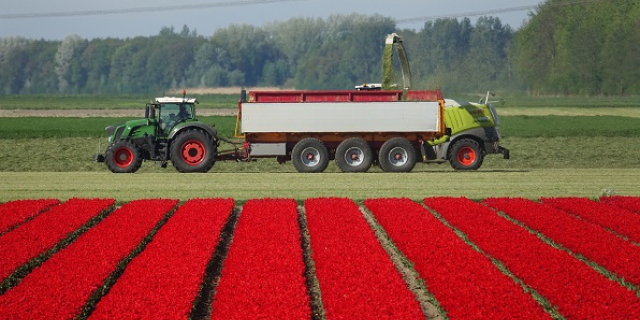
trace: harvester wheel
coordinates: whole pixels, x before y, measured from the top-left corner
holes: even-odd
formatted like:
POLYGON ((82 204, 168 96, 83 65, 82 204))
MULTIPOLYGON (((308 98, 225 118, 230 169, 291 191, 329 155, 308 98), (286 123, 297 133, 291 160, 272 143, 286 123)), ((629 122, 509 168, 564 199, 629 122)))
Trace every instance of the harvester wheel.
POLYGON ((327 167, 329 159, 329 154, 327 149, 321 141, 315 138, 305 138, 297 143, 292 150, 292 161, 298 172, 305 173, 316 173, 323 172, 327 167))
POLYGON ((215 162, 217 154, 217 148, 212 139, 205 133, 199 130, 188 130, 178 135, 171 143, 170 155, 173 166, 180 172, 186 173, 207 172, 211 169, 215 162))
POLYGON ((456 170, 477 170, 482 165, 484 156, 483 152, 478 143, 472 139, 462 139, 454 143, 454 144, 450 149, 448 156, 451 166, 456 170))
POLYGON ((381 147, 379 153, 379 159, 378 161, 382 170, 388 172, 410 172, 414 167, 416 163, 416 151, 413 145, 405 138, 396 137, 385 142, 381 147))
POLYGON ((105 162, 108 168, 114 173, 135 173, 140 167, 143 160, 139 149, 134 144, 127 140, 119 140, 110 145, 107 149, 105 155, 105 162))
POLYGON ((373 156, 371 149, 366 141, 360 138, 348 138, 339 144, 336 150, 335 160, 338 167, 344 172, 366 172, 371 167, 373 156))

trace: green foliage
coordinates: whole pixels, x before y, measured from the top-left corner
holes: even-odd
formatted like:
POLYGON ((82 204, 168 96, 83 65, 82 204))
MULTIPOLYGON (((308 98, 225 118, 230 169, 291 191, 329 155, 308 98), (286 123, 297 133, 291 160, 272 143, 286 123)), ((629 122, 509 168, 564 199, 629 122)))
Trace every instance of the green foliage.
POLYGON ((637 80, 640 75, 640 39, 640 7, 637 0, 592 1, 583 3, 571 4, 564 0, 548 0, 540 6, 527 25, 517 32, 513 54, 516 68, 524 79, 530 92, 536 94, 624 95, 640 93, 640 84, 637 80))
POLYGON ((296 18, 259 27, 247 25, 234 25, 218 30, 209 37, 199 35, 185 26, 178 32, 172 28, 163 28, 156 36, 121 39, 85 39, 72 35, 60 41, 35 40, 20 38, 0 38, 0 94, 152 94, 172 89, 190 87, 260 86, 294 87, 300 89, 350 89, 361 83, 388 82, 389 74, 383 80, 382 61, 385 35, 396 31, 404 38, 413 76, 412 82, 415 89, 442 88, 446 94, 475 92, 489 90, 527 91, 533 95, 629 95, 640 94, 640 18, 638 0, 593 1, 545 0, 520 30, 514 31, 495 17, 480 17, 474 26, 469 18, 428 20, 420 30, 398 30, 393 19, 377 15, 335 15, 325 19, 296 18))
POLYGON ((423 29, 417 33, 406 30, 400 32, 404 38, 409 55, 413 77, 413 87, 417 89, 442 88, 446 94, 462 92, 474 92, 500 88, 510 90, 519 89, 517 75, 513 74, 508 57, 508 52, 512 42, 513 32, 509 26, 504 26, 498 18, 488 17, 481 17, 474 27, 468 18, 460 19, 441 19, 426 22, 423 29))
MULTIPOLYGON (((55 93, 64 94, 151 94, 177 88, 192 87, 261 86, 284 86, 305 89, 350 89, 357 84, 382 81, 381 57, 386 35, 397 30, 395 22, 389 17, 353 14, 332 16, 326 19, 307 19, 297 18, 260 27, 245 25, 234 25, 218 30, 210 37, 201 36, 185 27, 178 33, 172 28, 163 28, 157 36, 122 39, 82 39, 74 34, 61 41, 39 41, 17 38, 0 39, 0 69, 0 93, 11 94, 55 93)), ((481 18, 476 28, 466 18, 460 22, 454 19, 437 20, 435 24, 427 23, 422 31, 405 30, 400 32, 405 39, 415 76, 414 82, 429 88, 439 85, 449 91, 485 89, 505 83, 506 48, 509 44, 512 32, 495 18, 481 18)))

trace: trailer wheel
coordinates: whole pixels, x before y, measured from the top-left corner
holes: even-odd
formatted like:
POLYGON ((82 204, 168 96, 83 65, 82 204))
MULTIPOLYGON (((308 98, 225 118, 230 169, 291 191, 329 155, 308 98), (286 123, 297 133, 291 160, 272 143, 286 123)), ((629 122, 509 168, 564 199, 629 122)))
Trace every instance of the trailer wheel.
POLYGON ((378 161, 383 171, 390 172, 410 172, 414 167, 416 163, 416 152, 414 147, 407 139, 396 137, 398 138, 393 138, 385 142, 381 147, 379 153, 379 159, 378 161))
POLYGON ((105 162, 108 168, 114 173, 134 173, 139 169, 142 163, 142 157, 139 149, 134 144, 127 140, 119 140, 110 145, 107 149, 105 155, 105 162))
POLYGON ((323 172, 327 167, 329 159, 329 154, 327 149, 321 141, 315 138, 305 138, 297 143, 292 150, 292 161, 298 172, 305 173, 316 173, 323 172))
POLYGON ((338 167, 344 172, 366 172, 371 167, 373 156, 371 149, 366 141, 360 138, 348 138, 339 144, 336 150, 335 160, 338 167))
POLYGON ((187 130, 176 137, 171 144, 170 151, 171 160, 175 168, 180 172, 187 173, 204 172, 208 172, 215 163, 217 152, 217 148, 211 137, 199 130, 187 130))
POLYGON ((484 155, 478 143, 472 139, 462 139, 454 143, 449 152, 448 156, 451 166, 456 170, 477 170, 482 165, 483 161, 484 155))

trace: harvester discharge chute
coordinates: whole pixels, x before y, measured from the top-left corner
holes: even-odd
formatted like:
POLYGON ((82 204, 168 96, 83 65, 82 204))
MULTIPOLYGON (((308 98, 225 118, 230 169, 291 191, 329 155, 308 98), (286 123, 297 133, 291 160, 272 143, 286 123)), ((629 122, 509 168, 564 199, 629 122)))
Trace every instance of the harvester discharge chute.
POLYGON ((395 33, 387 35, 385 42, 385 45, 383 53, 383 73, 382 90, 389 90, 394 89, 395 85, 394 83, 393 64, 393 54, 394 48, 397 53, 398 59, 400 63, 402 71, 403 85, 404 90, 411 90, 411 73, 408 60, 403 42, 403 38, 395 33))

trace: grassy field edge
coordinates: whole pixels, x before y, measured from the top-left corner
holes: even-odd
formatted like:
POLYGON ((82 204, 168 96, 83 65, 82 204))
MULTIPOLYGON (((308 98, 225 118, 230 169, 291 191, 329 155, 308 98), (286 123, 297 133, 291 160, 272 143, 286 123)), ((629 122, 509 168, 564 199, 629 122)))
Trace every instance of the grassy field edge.
POLYGON ((238 201, 256 198, 288 198, 303 199, 315 197, 342 196, 361 201, 367 198, 386 197, 406 197, 416 200, 433 196, 463 196, 474 199, 481 199, 489 197, 523 197, 533 199, 541 197, 560 197, 571 196, 595 198, 604 195, 627 195, 640 196, 637 178, 640 174, 640 169, 537 169, 533 170, 499 170, 468 172, 441 171, 400 174, 375 173, 355 174, 334 173, 312 174, 286 173, 217 173, 195 174, 163 173, 129 174, 115 174, 104 172, 77 172, 73 173, 37 172, 0 172, 0 201, 29 198, 58 198, 63 200, 74 197, 88 198, 97 197, 109 197, 124 201, 143 198, 177 198, 183 200, 194 198, 230 197, 238 201))

